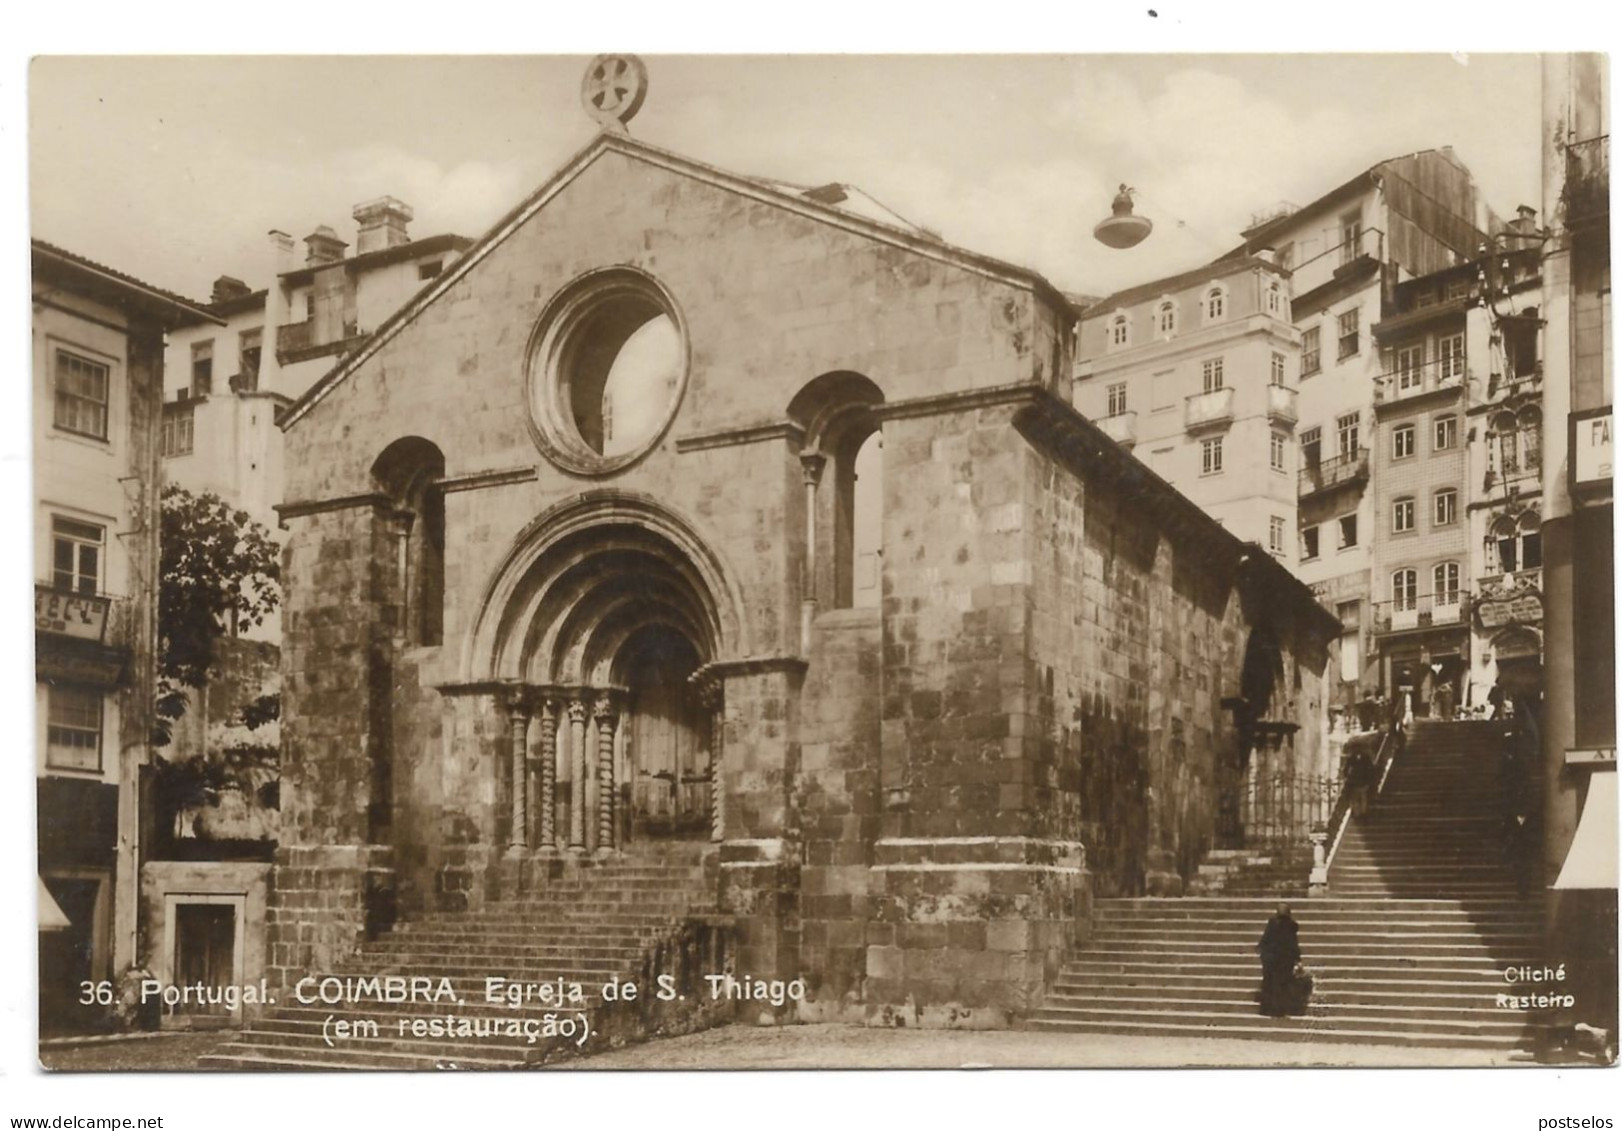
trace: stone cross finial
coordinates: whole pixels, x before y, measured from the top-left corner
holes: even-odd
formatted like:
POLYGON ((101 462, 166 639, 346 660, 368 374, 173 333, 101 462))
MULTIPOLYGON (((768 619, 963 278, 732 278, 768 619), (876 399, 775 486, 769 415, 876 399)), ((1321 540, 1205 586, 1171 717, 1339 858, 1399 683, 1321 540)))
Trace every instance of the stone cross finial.
POLYGON ((622 131, 641 108, 648 89, 647 67, 637 55, 611 53, 597 56, 589 65, 582 80, 581 93, 582 104, 587 114, 604 129, 622 131))

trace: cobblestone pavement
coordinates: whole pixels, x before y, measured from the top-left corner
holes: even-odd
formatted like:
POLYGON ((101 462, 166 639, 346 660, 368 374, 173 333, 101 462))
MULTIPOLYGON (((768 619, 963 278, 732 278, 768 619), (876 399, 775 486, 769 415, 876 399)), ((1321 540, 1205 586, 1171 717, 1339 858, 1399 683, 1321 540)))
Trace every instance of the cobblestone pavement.
MULTIPOLYGON (((1091 1068, 1263 1066, 1476 1067, 1527 1063, 1509 1052, 1460 1049, 1409 1049, 1362 1045, 1060 1034, 1028 1032, 870 1029, 837 1025, 808 1025, 773 1028, 733 1025, 688 1036, 648 1042, 561 1066, 584 1070, 772 1069, 1091 1068)), ((42 1049, 41 1062, 48 1069, 64 1071, 170 1071, 194 1069, 197 1057, 227 1041, 231 1033, 180 1034, 42 1049)))

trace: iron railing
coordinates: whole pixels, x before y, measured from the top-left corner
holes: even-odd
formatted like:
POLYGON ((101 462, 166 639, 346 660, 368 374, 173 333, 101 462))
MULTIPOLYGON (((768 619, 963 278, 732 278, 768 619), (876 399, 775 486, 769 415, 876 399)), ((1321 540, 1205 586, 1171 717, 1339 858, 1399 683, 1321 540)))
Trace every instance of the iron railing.
POLYGON ((1363 446, 1352 451, 1327 460, 1305 463, 1299 472, 1298 495, 1303 498, 1342 484, 1358 480, 1367 480, 1369 476, 1369 450, 1363 446))
POLYGON ((1246 846, 1279 848, 1308 845, 1313 830, 1324 828, 1335 803, 1336 783, 1327 776, 1305 775, 1287 771, 1259 777, 1248 786, 1239 816, 1242 826, 1241 842, 1246 846))
MULTIPOLYGON (((1365 722, 1371 721, 1377 724, 1378 744, 1373 760, 1373 768, 1369 778, 1368 790, 1371 798, 1382 792, 1394 761, 1405 747, 1406 735, 1403 725, 1404 713, 1401 698, 1386 702, 1366 701, 1358 706, 1365 722)), ((1347 780, 1348 759, 1343 758, 1336 799, 1324 828, 1327 846, 1323 864, 1315 864, 1315 883, 1327 880, 1327 869, 1337 850, 1351 815, 1357 784, 1347 780)), ((1354 742, 1367 736, 1354 736, 1347 741, 1354 742)))
POLYGON ((1453 357, 1435 359, 1413 366, 1395 369, 1379 374, 1375 380, 1375 404, 1386 404, 1440 389, 1458 387, 1468 379, 1468 370, 1463 354, 1453 357))
POLYGON ((1373 607, 1373 628, 1376 633, 1391 633, 1423 628, 1462 625, 1468 624, 1470 595, 1462 590, 1450 593, 1436 594, 1376 603, 1373 607))

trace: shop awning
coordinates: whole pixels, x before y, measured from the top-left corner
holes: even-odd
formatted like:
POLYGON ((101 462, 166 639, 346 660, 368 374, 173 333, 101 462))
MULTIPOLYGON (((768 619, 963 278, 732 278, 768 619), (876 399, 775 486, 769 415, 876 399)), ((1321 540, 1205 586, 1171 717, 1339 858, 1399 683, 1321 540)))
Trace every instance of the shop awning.
POLYGON ((1559 875, 1553 887, 1558 890, 1595 889, 1618 889, 1618 826, 1617 773, 1613 770, 1600 770, 1592 773, 1576 832, 1559 875))
POLYGON ((70 920, 61 909, 42 880, 36 877, 38 888, 38 929, 42 931, 61 930, 71 926, 70 920))

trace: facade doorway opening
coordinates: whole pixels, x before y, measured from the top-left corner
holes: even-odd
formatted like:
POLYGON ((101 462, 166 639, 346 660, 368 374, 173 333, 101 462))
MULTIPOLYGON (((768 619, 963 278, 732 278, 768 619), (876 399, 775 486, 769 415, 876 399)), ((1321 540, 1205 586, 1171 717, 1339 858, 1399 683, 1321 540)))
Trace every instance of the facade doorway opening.
POLYGON ((657 623, 635 632, 623 646, 618 667, 627 691, 628 725, 623 731, 623 774, 629 793, 629 841, 664 838, 709 840, 711 825, 711 755, 706 712, 689 681, 702 662, 698 651, 682 633, 657 623))

